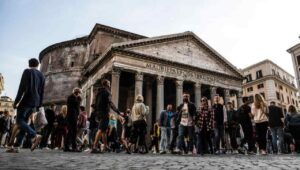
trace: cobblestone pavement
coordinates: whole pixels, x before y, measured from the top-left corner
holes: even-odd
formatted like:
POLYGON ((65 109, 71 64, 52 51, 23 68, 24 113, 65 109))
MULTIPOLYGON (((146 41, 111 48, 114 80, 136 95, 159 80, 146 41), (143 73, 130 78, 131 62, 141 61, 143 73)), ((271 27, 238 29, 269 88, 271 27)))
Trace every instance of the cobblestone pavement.
POLYGON ((228 169, 232 170, 237 169, 285 169, 289 170, 296 169, 300 169, 300 155, 276 155, 262 156, 254 155, 250 156, 238 155, 202 156, 203 157, 195 156, 185 156, 163 155, 158 155, 150 154, 144 155, 136 154, 128 155, 124 153, 117 154, 113 153, 99 154, 91 154, 87 152, 79 153, 65 153, 61 151, 43 150, 35 150, 33 153, 26 149, 20 150, 20 153, 5 153, 5 150, 0 149, 0 169, 8 170, 13 169, 23 170, 26 169, 42 170, 49 169, 85 169, 89 170, 98 169, 141 169, 145 170, 150 169, 207 169, 211 170, 218 169, 228 169))

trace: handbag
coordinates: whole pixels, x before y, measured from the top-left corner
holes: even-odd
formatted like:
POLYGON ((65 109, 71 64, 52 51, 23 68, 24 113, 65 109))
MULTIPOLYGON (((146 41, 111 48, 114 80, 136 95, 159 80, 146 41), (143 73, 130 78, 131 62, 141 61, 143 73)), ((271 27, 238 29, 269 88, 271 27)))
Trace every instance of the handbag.
POLYGON ((36 130, 36 131, 40 132, 39 131, 48 124, 48 122, 46 118, 45 113, 44 107, 40 107, 38 112, 36 113, 35 118, 33 122, 34 126, 36 130))

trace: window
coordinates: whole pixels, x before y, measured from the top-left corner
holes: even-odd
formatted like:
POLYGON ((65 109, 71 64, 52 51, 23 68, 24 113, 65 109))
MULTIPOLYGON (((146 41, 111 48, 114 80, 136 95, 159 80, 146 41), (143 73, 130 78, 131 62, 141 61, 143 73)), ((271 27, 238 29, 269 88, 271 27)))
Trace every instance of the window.
POLYGON ((295 105, 295 102, 293 98, 292 100, 292 104, 295 105))
POLYGON ((264 84, 258 84, 257 87, 258 89, 263 88, 264 88, 264 84))
POLYGON ((283 90, 283 88, 281 84, 279 87, 280 90, 283 90))
POLYGON ((284 102, 284 97, 282 93, 281 96, 282 102, 284 102))
POLYGON ((252 92, 253 91, 253 87, 249 87, 248 89, 247 87, 247 92, 252 92))
POLYGON ((252 75, 250 74, 246 76, 246 78, 247 82, 251 82, 252 80, 252 75))
POLYGON ((298 56, 297 57, 298 65, 300 65, 300 55, 298 56))
POLYGON ((298 101, 296 101, 296 107, 298 107, 298 101))
POLYGON ((256 79, 262 78, 263 77, 262 72, 262 70, 260 70, 256 72, 256 79))
POLYGON ((290 100, 288 96, 287 98, 288 104, 290 104, 290 100))
POLYGON ((249 102, 252 102, 250 103, 254 102, 254 97, 253 96, 249 96, 249 102))
POLYGON ((277 87, 277 83, 275 83, 275 87, 277 87))
POLYGON ((275 75, 276 73, 274 69, 272 69, 272 75, 275 75))
POLYGON ((265 93, 260 93, 263 97, 265 100, 265 93))
POLYGON ((277 100, 280 100, 280 93, 278 92, 276 92, 277 100))
POLYGON ((72 61, 70 65, 70 67, 74 67, 74 62, 72 61))

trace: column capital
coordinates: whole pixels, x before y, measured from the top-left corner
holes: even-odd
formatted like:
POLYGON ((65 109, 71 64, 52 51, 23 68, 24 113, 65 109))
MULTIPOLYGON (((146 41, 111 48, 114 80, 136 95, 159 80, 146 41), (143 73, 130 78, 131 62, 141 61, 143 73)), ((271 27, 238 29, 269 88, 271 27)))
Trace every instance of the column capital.
POLYGON ((157 81, 158 86, 159 85, 163 85, 164 83, 164 76, 157 75, 159 76, 156 77, 157 81))
POLYGON ((116 76, 120 76, 121 70, 118 68, 113 68, 111 72, 112 74, 112 75, 116 76))
POLYGON ((139 72, 136 72, 135 76, 135 80, 138 81, 143 81, 143 73, 139 72))
POLYGON ((224 89, 225 95, 226 96, 230 96, 230 89, 224 89))
POLYGON ((195 82, 195 85, 194 83, 195 88, 201 88, 202 84, 201 82, 195 82))
POLYGON ((176 87, 179 88, 183 88, 183 80, 177 79, 176 82, 176 87))

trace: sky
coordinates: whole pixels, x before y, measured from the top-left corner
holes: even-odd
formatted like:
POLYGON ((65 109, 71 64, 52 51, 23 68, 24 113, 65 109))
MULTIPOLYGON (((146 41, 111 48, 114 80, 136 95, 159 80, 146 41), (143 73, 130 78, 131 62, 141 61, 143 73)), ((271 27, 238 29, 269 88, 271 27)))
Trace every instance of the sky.
POLYGON ((51 44, 80 37, 89 34, 96 23, 107 25, 151 37, 187 31, 192 31, 238 68, 244 68, 265 59, 272 60, 292 75, 294 74, 291 56, 286 50, 300 42, 299 0, 0 0, 0 72, 4 76, 5 90, 1 95, 8 95, 14 99, 17 92, 22 72, 27 66, 28 59, 38 56, 41 51, 51 44))

